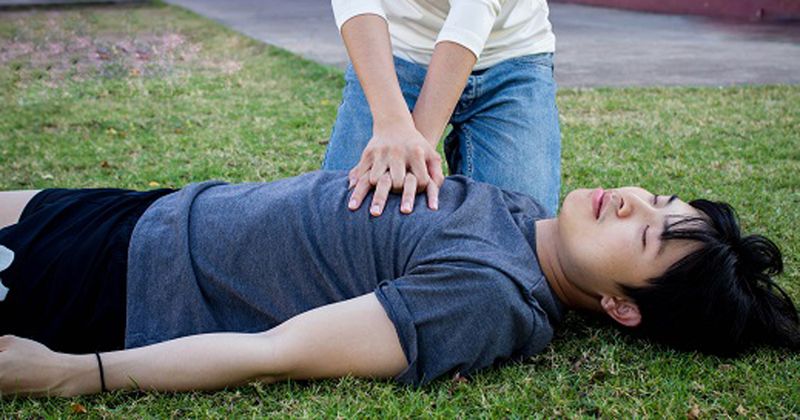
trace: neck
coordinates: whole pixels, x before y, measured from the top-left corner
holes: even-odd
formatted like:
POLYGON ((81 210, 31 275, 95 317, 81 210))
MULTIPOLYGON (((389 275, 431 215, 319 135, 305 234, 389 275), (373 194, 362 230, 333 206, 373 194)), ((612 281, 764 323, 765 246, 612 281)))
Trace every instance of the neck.
POLYGON ((536 222, 536 251, 543 274, 561 302, 569 309, 600 311, 599 299, 590 295, 578 287, 568 278, 563 261, 559 254, 559 247, 560 236, 559 236, 557 219, 545 219, 536 222))

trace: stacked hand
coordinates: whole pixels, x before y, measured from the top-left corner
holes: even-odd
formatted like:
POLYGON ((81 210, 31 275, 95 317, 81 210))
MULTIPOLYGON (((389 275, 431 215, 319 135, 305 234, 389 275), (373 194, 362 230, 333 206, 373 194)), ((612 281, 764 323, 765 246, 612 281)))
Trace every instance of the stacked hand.
POLYGON ((374 216, 381 216, 390 192, 402 193, 400 212, 407 214, 413 212, 415 194, 426 191, 428 208, 437 210, 439 188, 444 180, 440 157, 430 142, 411 125, 399 123, 393 126, 376 128, 359 162, 349 173, 350 187, 353 191, 348 206, 352 210, 358 209, 369 192, 375 189, 370 206, 370 213, 374 216))

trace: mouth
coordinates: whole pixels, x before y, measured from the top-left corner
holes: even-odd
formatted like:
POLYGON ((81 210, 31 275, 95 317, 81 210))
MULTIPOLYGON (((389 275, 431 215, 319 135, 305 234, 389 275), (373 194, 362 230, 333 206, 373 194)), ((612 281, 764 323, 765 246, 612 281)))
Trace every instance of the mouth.
POLYGON ((606 195, 605 191, 601 188, 596 188, 598 189, 593 190, 591 194, 591 200, 593 212, 595 219, 599 219, 602 210, 604 199, 606 195))

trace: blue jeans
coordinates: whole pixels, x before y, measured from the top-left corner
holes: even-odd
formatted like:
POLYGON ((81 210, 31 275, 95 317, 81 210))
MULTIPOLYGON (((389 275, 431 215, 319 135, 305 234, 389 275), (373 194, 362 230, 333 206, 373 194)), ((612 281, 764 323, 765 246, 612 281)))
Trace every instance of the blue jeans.
MULTIPOLYGON (((492 67, 472 73, 451 117, 452 130, 445 140, 444 148, 450 174, 460 174, 510 190, 525 193, 535 198, 551 215, 555 214, 558 204, 560 185, 560 133, 557 107, 555 101, 556 86, 553 75, 553 54, 546 53, 513 58, 499 63, 492 67)), ((352 65, 346 69, 343 97, 323 163, 323 170, 348 170, 355 166, 372 135, 372 120, 369 107, 352 65)), ((394 61, 401 89, 410 110, 414 108, 427 71, 425 67, 395 57, 394 61)))

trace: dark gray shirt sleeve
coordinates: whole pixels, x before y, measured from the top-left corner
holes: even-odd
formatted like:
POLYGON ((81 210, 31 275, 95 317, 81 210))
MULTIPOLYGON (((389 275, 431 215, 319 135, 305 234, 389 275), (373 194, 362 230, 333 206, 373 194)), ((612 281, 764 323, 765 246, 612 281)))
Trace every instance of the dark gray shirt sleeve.
POLYGON ((467 262, 447 262, 436 265, 419 267, 402 277, 380 283, 375 293, 395 327, 409 365, 407 369, 395 378, 399 382, 414 385, 422 385, 444 374, 468 375, 477 370, 510 359, 533 354, 545 347, 552 337, 552 329, 545 313, 526 299, 515 283, 499 271, 489 267, 467 262))

